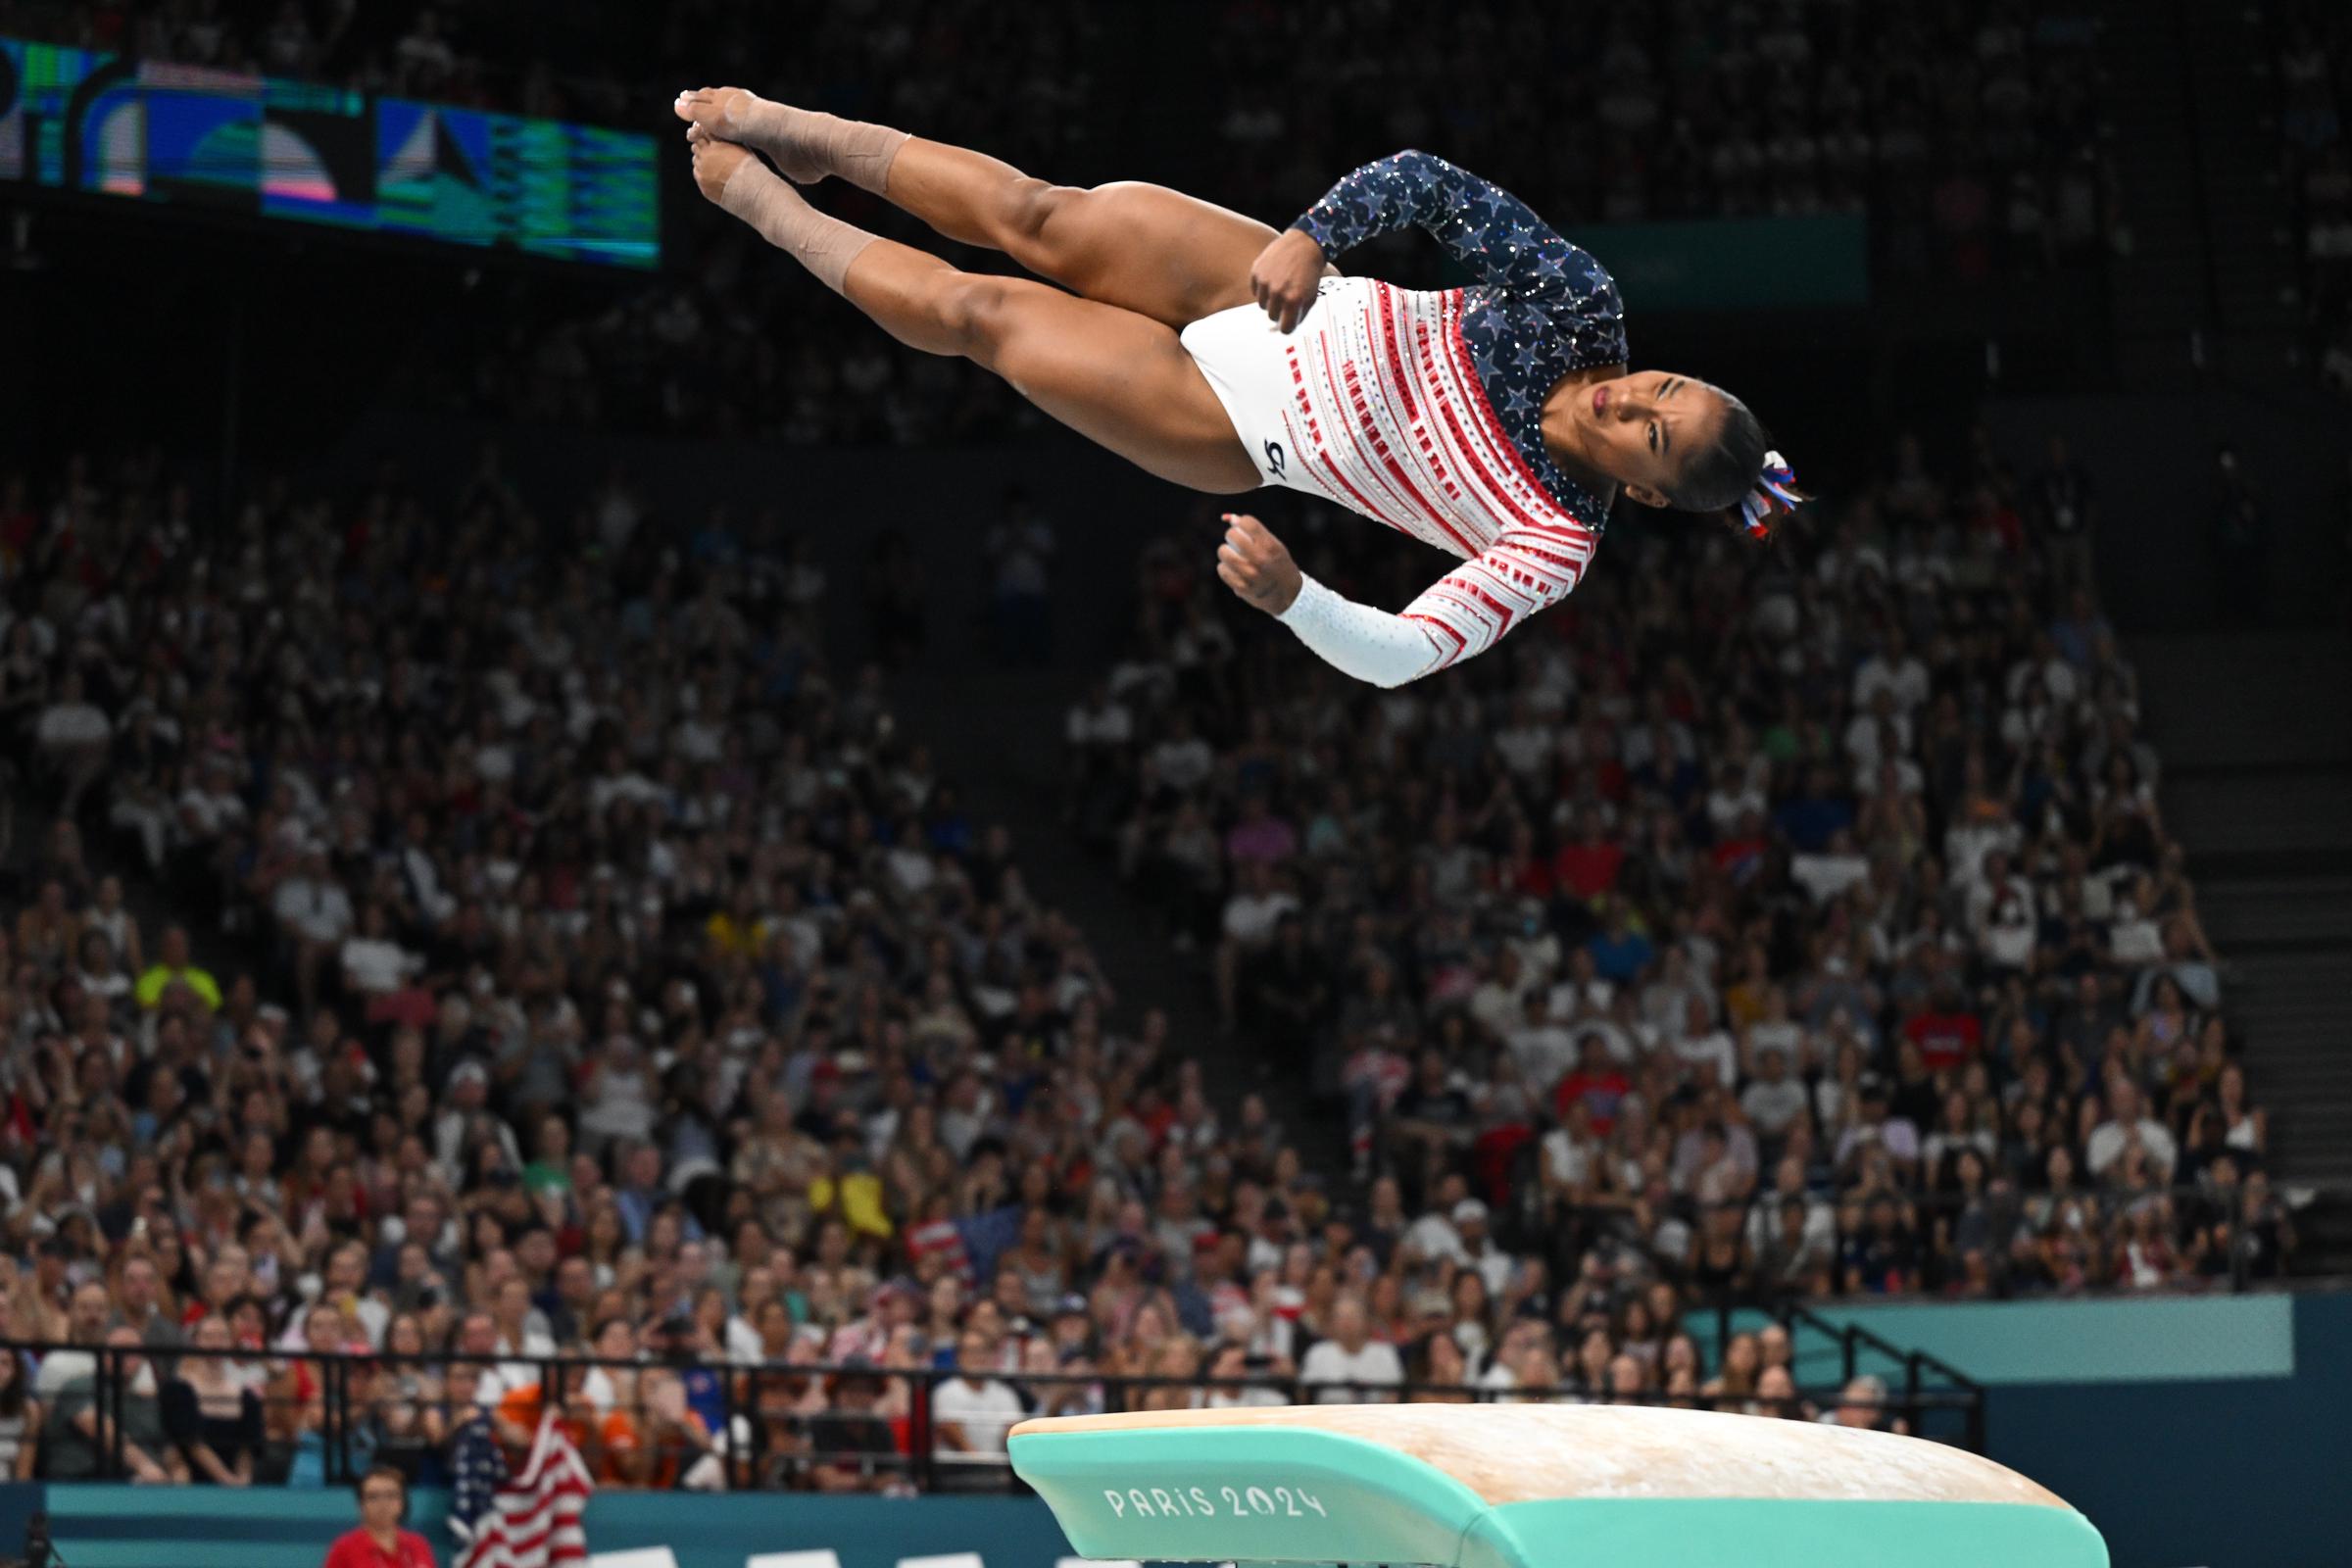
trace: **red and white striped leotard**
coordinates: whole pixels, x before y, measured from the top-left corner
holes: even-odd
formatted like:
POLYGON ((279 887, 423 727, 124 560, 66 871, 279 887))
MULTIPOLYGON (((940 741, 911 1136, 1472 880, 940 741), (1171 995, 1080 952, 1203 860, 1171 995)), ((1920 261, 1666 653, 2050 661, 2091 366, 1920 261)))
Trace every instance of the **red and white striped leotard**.
POLYGON ((1335 258, 1368 236, 1409 224, 1425 227, 1481 280, 1472 288, 1415 292, 1362 277, 1325 277, 1311 311, 1287 337, 1253 305, 1193 322, 1181 335, 1267 482, 1319 495, 1464 560, 1396 615, 1352 603, 1310 578, 1282 619, 1326 660, 1359 678, 1393 686, 1470 658, 1572 590, 1592 561, 1605 520, 1605 503, 1560 469, 1542 440, 1542 402, 1565 373, 1625 363, 1622 307, 1606 270, 1502 190, 1430 155, 1409 151, 1355 171, 1296 223, 1335 258))
POLYGON ((1519 621, 1572 591, 1597 549, 1599 533, 1549 496, 1501 429, 1473 369, 1460 330, 1463 291, 1415 292, 1372 280, 1332 279, 1319 300, 1320 331, 1295 333, 1285 344, 1293 395, 1284 419, 1299 488, 1307 488, 1466 561, 1423 593, 1400 616, 1425 626, 1438 644, 1435 670, 1485 650, 1519 621))

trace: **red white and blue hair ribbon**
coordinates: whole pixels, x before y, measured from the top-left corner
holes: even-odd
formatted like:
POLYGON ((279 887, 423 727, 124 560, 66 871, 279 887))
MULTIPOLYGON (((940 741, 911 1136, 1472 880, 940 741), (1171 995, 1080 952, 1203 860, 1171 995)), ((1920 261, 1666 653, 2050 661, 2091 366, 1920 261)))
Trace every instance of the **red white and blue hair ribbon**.
POLYGON ((1744 530, 1751 538, 1767 538, 1771 531, 1771 518, 1778 514, 1793 510, 1805 497, 1796 488, 1792 470, 1779 451, 1767 451, 1755 489, 1740 501, 1744 530))

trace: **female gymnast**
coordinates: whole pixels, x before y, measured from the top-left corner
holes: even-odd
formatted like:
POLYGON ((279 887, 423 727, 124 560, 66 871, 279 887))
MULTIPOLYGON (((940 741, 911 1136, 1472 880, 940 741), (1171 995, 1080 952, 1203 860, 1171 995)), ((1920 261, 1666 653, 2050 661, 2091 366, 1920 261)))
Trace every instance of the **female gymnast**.
POLYGON ((1313 651, 1348 675, 1394 687, 1482 652, 1518 622, 1569 593, 1590 564, 1615 496, 1703 513, 1739 507, 1751 534, 1803 498, 1756 417, 1734 396, 1695 378, 1654 370, 1629 373, 1620 296, 1607 270, 1506 192, 1427 153, 1403 151, 1347 175, 1285 232, 1168 188, 1127 181, 1087 189, 1054 186, 976 152, 719 87, 678 95, 702 193, 790 254, 902 342, 928 353, 965 357, 1003 376, 1042 411, 1158 476, 1202 492, 1233 495, 1270 484, 1307 491, 1465 560, 1396 615, 1349 601, 1308 577, 1256 518, 1229 514, 1217 572, 1242 599, 1279 617, 1313 651), (835 174, 887 199, 952 239, 998 249, 1054 284, 970 272, 815 211, 793 187, 835 174), (1410 223, 1429 231, 1479 278, 1471 288, 1420 293, 1340 274, 1330 263, 1360 242, 1410 223))

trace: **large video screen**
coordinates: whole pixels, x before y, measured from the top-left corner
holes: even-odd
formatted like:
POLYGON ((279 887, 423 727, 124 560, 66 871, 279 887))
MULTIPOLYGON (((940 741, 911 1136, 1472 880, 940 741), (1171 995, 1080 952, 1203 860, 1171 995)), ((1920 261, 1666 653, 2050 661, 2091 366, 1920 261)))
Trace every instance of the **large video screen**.
POLYGON ((658 185, 651 135, 445 106, 0 37, 0 181, 476 247, 501 248, 557 260, 650 270, 660 263, 658 185))

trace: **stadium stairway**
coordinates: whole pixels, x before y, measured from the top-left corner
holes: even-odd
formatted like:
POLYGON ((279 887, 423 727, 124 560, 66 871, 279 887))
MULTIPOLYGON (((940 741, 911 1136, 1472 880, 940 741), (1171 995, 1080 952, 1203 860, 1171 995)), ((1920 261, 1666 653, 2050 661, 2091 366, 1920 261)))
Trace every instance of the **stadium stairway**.
POLYGON ((2291 368, 2299 357, 2303 334, 2299 262, 2291 194, 2281 169, 2281 147, 2277 120, 2277 72, 2270 36, 2259 9, 2239 0, 2184 0, 2180 8, 2180 33, 2194 104, 2198 169, 2212 301, 2222 337, 2219 364, 2234 377, 2264 379, 2291 368))
POLYGON ((2309 1268, 2352 1269, 2352 644, 2338 631, 2175 635, 2133 639, 2149 734, 2164 761, 2161 802, 2170 833, 2186 846, 2207 933, 2224 961, 2226 1004, 2246 1040, 2250 1088, 2270 1113, 2272 1169, 2280 1185, 2320 1188, 2327 1198, 2304 1211, 2300 1228, 2309 1268))
POLYGON ((1229 1116, 1242 1094, 1260 1091, 1310 1169, 1345 1170, 1346 1134, 1337 1117, 1317 1108, 1302 1073, 1296 1082, 1261 1073, 1262 1058, 1240 1040, 1221 1038, 1198 957, 1184 958, 1107 868, 1067 831, 1060 816, 1065 792, 1063 721, 1069 704, 1084 694, 1086 670, 1010 671, 966 665, 906 672, 893 681, 894 708, 905 729, 929 743, 944 776, 955 778, 974 821, 1005 824, 1030 893, 1041 905, 1060 909, 1086 934, 1101 967, 1120 996, 1120 1013, 1131 1022, 1146 1005, 1165 1009, 1178 1051, 1200 1061, 1211 1102, 1229 1116))
POLYGON ((2300 295, 2289 193, 2282 179, 2273 100, 2275 69, 2261 13, 2238 0, 2186 0, 2154 8, 2136 0, 2098 0, 2100 66, 2109 143, 2132 245, 2114 267, 2113 312, 2124 384, 2145 389, 2182 387, 2190 380, 2189 339, 2201 333, 2207 368, 2240 379, 2263 379, 2291 368, 2301 339, 2300 295))

